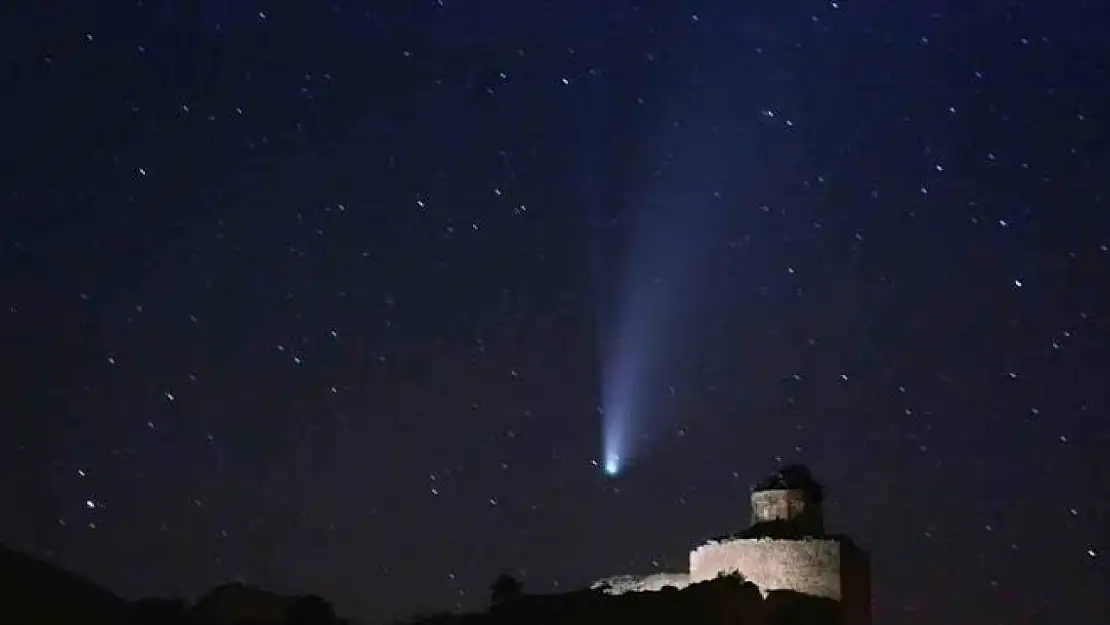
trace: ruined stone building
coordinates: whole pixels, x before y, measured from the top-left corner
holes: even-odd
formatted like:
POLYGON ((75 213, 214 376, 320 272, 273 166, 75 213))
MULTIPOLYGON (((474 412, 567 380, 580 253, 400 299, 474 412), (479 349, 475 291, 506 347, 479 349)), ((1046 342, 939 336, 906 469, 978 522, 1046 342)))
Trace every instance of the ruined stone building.
POLYGON ((619 576, 597 581, 594 586, 612 594, 655 591, 668 587, 682 588, 691 584, 713 579, 723 574, 738 573, 757 586, 765 596, 776 591, 791 591, 813 597, 839 602, 843 625, 871 625, 871 597, 868 555, 846 536, 826 533, 823 516, 823 490, 804 466, 787 466, 755 485, 751 494, 751 521, 749 527, 741 533, 710 540, 689 552, 689 571, 680 573, 661 573, 645 576, 619 576))

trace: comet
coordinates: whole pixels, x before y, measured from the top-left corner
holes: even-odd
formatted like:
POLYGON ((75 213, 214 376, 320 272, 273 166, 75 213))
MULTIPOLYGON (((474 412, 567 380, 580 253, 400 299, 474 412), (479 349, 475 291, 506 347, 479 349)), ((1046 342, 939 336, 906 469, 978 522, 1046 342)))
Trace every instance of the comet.
POLYGON ((758 164, 750 160, 751 152, 719 133, 719 126, 732 117, 731 105, 690 98, 680 89, 660 105, 661 119, 690 119, 686 124, 666 122, 641 139, 638 161, 615 169, 591 158, 603 152, 592 142, 583 152, 582 188, 590 194, 586 202, 591 214, 598 343, 601 445, 598 467, 607 477, 625 476, 675 426, 680 409, 675 388, 690 388, 684 382, 691 374, 691 363, 699 364, 709 359, 718 344, 697 345, 704 332, 702 317, 708 310, 720 310, 726 303, 715 297, 718 261, 729 237, 730 221, 745 181, 759 180, 758 164), (614 190, 614 169, 633 190, 626 194, 614 190))
POLYGON ((681 373, 677 368, 690 348, 690 338, 696 329, 689 313, 698 309, 702 300, 697 272, 704 269, 704 248, 710 247, 714 231, 705 215, 718 209, 705 199, 677 194, 646 200, 632 225, 631 240, 624 256, 618 280, 609 295, 615 300, 600 320, 601 374, 602 468, 606 475, 613 477, 623 473, 670 427, 675 409, 670 390, 681 373))

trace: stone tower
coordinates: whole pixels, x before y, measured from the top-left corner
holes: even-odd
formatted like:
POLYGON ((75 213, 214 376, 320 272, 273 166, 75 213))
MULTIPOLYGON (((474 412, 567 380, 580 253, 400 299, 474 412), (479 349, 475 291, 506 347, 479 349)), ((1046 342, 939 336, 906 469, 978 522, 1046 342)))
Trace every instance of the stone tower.
POLYGON ((776 527, 780 533, 795 536, 819 536, 824 535, 823 506, 823 488, 813 478, 808 469, 799 465, 792 465, 784 468, 761 481, 753 489, 750 497, 751 509, 751 527, 763 527, 766 531, 776 527))
POLYGON ((780 606, 786 622, 832 622, 844 625, 871 625, 871 598, 869 558, 848 536, 826 533, 823 516, 824 490, 804 465, 785 466, 757 483, 750 493, 751 514, 749 527, 741 533, 708 541, 690 552, 688 573, 660 573, 644 576, 617 576, 598 581, 595 586, 610 594, 655 591, 668 587, 682 588, 691 584, 708 581, 726 573, 738 573, 758 587, 768 602, 780 606))
POLYGON ((690 552, 689 574, 691 583, 710 580, 724 573, 737 572, 758 586, 765 596, 780 594, 785 590, 836 605, 843 625, 871 625, 869 561, 866 553, 845 536, 825 533, 823 517, 823 489, 804 466, 786 466, 756 484, 751 493, 751 523, 748 529, 737 535, 711 540, 690 552))

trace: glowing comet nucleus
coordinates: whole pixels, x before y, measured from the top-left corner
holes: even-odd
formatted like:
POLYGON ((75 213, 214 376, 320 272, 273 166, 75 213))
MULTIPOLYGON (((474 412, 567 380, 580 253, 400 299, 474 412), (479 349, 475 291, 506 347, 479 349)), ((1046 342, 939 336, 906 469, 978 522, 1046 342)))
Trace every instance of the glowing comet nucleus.
POLYGON ((614 477, 620 473, 623 467, 622 462, 622 454, 626 446, 623 436, 618 435, 615 428, 609 427, 612 423, 607 423, 603 437, 603 454, 602 469, 607 476, 614 477))
POLYGON ((615 477, 620 471, 620 459, 619 455, 613 454, 605 459, 603 470, 608 476, 615 477))
POLYGON ((617 414, 603 412, 603 430, 602 469, 607 476, 616 477, 623 469, 622 457, 626 452, 628 446, 625 435, 626 429, 626 420, 617 414))
POLYGON ((634 436, 631 413, 635 411, 637 399, 634 392, 637 380, 633 372, 627 370, 627 358, 623 354, 614 362, 625 365, 608 370, 602 390, 602 404, 600 408, 602 427, 602 467, 605 474, 613 478, 620 473, 634 454, 633 444, 634 436))

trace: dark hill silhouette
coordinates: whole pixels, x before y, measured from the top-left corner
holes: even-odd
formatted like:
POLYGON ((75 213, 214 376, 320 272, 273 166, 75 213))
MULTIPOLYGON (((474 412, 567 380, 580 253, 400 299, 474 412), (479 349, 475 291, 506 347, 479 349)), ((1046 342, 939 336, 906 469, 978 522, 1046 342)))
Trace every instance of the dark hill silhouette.
POLYGON ((605 594, 604 589, 578 591, 555 595, 529 595, 523 592, 520 584, 501 577, 494 583, 489 613, 477 614, 442 614, 419 617, 403 621, 402 625, 670 625, 678 623, 685 625, 836 625, 842 622, 840 606, 836 601, 788 591, 771 592, 765 601, 758 588, 738 575, 727 575, 716 579, 691 585, 682 589, 668 588, 655 592, 627 593, 616 595, 605 594), (515 593, 504 593, 507 588, 513 588, 515 593))
POLYGON ((134 603, 132 607, 132 622, 136 625, 191 625, 191 619, 185 602, 180 599, 144 598, 134 603))
MULTIPOLYGON (((519 581, 504 575, 493 582, 488 613, 426 615, 403 621, 406 625, 675 625, 837 625, 842 622, 840 603, 789 591, 770 592, 765 600, 756 586, 735 574, 677 589, 609 595, 604 588, 545 595, 528 595, 519 581)), ((327 601, 315 595, 285 596, 239 583, 226 584, 213 589, 190 608, 181 600, 149 598, 130 603, 78 576, 36 558, 0 547, 0 625, 345 625, 327 601)))
POLYGON ((127 622, 129 614, 129 602, 75 574, 28 555, 0 545, 0 625, 119 625, 127 622))
POLYGON ((136 603, 136 625, 343 625, 343 621, 339 619, 330 603, 316 595, 286 596, 240 583, 231 583, 217 587, 199 599, 193 607, 187 609, 183 602, 152 599, 145 599, 136 603))
POLYGON ((294 599, 240 583, 231 583, 217 587, 199 599, 189 613, 194 621, 204 623, 233 625, 243 623, 283 623, 286 612, 293 606, 294 599))

